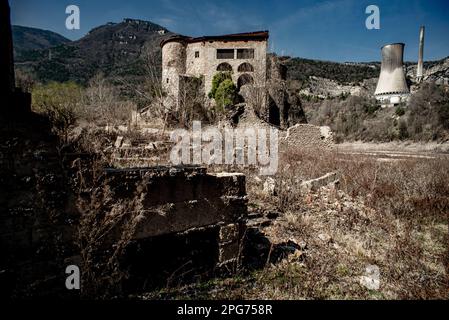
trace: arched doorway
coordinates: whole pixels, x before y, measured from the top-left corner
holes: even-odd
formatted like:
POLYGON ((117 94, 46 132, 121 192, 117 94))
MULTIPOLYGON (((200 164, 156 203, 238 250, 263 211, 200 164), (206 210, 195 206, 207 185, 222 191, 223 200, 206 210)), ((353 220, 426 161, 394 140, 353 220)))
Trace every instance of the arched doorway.
POLYGON ((254 80, 252 76, 248 74, 243 74, 238 78, 237 85, 238 89, 239 89, 243 86, 249 84, 253 84, 254 82, 254 80))
POLYGON ((232 67, 229 63, 223 62, 225 63, 222 63, 218 65, 216 70, 222 72, 231 72, 233 71, 232 67))

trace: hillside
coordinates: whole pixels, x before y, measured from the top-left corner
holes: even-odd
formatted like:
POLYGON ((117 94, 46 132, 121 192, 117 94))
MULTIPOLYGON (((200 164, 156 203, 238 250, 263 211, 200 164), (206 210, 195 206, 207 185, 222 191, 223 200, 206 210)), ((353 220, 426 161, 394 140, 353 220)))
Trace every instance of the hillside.
POLYGON ((150 22, 125 18, 121 23, 109 23, 93 29, 85 36, 79 40, 57 46, 50 49, 25 51, 16 62, 16 67, 34 74, 37 79, 44 82, 51 81, 57 81, 62 82, 70 80, 85 84, 92 76, 101 71, 108 76, 116 76, 127 75, 138 76, 143 72, 141 65, 145 48, 150 48, 158 58, 155 64, 160 64, 160 41, 171 34, 166 28, 150 22))
POLYGON ((22 56, 23 53, 30 50, 38 50, 47 49, 56 46, 69 43, 71 41, 57 33, 51 31, 28 27, 20 26, 12 26, 12 30, 14 45, 14 52, 15 58, 19 60, 23 59, 22 56))
POLYGON ((357 84, 366 79, 374 78, 378 77, 380 70, 380 63, 341 63, 326 61, 315 60, 299 58, 285 58, 285 63, 288 68, 287 77, 291 80, 307 81, 311 76, 316 77, 329 79, 345 85, 350 84, 357 84))
MULTIPOLYGON (((435 82, 439 84, 447 83, 449 76, 449 57, 436 61, 429 61, 424 63, 424 80, 428 82, 435 82)), ((416 71, 417 65, 415 64, 411 64, 407 66, 407 75, 410 79, 415 80, 416 75, 416 71)))
MULTIPOLYGON (((291 88, 309 100, 312 98, 318 98, 322 99, 343 96, 350 94, 357 96, 370 96, 374 93, 380 71, 380 62, 350 63, 343 63, 297 58, 284 57, 283 59, 288 68, 287 76, 291 88)), ((424 82, 434 82, 438 84, 448 83, 449 77, 449 57, 440 60, 424 62, 424 82)), ((404 62, 408 82, 413 92, 416 88, 412 85, 416 84, 416 70, 417 66, 416 62, 404 62)))

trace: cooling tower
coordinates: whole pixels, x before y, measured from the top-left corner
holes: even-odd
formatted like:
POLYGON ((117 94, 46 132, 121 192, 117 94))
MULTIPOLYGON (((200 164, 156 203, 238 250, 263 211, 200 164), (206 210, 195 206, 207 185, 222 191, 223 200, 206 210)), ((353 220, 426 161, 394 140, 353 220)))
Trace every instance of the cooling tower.
POLYGON ((419 46, 419 53, 417 71, 417 81, 420 82, 423 80, 423 61, 424 45, 424 41, 425 27, 423 26, 422 25, 420 29, 419 46))
POLYGON ((401 101, 408 97, 409 91, 406 81, 403 65, 403 59, 404 43, 395 43, 393 44, 385 45, 382 49, 382 57, 381 70, 375 94, 376 98, 383 103, 396 103, 397 100, 401 101))

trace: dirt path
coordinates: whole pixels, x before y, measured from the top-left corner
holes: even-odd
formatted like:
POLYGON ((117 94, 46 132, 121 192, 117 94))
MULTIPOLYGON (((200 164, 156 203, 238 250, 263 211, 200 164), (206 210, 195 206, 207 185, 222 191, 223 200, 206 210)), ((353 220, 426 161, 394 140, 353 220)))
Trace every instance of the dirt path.
POLYGON ((442 157, 449 158, 449 143, 415 143, 405 142, 375 143, 353 142, 351 143, 348 142, 337 145, 337 152, 341 154, 350 155, 362 155, 375 158, 379 161, 395 161, 415 159, 434 159, 442 157))

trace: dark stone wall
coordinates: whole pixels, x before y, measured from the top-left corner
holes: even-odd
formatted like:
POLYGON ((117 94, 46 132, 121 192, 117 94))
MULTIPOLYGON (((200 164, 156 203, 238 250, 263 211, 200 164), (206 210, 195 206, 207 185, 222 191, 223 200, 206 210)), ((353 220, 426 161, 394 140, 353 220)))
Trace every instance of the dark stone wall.
POLYGON ((31 110, 31 94, 22 92, 15 87, 14 61, 13 56, 13 46, 12 33, 10 21, 10 10, 8 0, 0 0, 0 33, 1 37, 0 46, 0 93, 3 100, 9 103, 2 103, 2 107, 0 107, 0 120, 5 119, 13 119, 28 116, 31 110))
POLYGON ((10 10, 8 0, 0 0, 0 33, 2 38, 0 42, 0 91, 2 94, 14 91, 15 83, 14 76, 13 47, 12 34, 10 20, 10 10))
POLYGON ((267 55, 267 77, 268 99, 267 110, 265 111, 266 121, 280 127, 281 129, 285 129, 299 123, 307 123, 305 115, 299 98, 296 93, 289 90, 286 79, 287 75, 287 68, 279 58, 274 55, 267 55))
MULTIPOLYGON (((82 288, 84 286, 83 269, 86 265, 81 248, 106 254, 105 260, 109 260, 114 245, 120 242, 124 234, 113 229, 104 237, 105 241, 97 248, 82 243, 79 233, 86 230, 79 228, 86 214, 79 205, 80 196, 91 198, 91 212, 97 217, 114 212, 113 207, 116 203, 125 204, 138 197, 142 204, 141 211, 132 211, 117 226, 123 230, 138 215, 139 222, 126 245, 125 256, 120 259, 120 271, 132 274, 131 282, 123 282, 124 290, 131 294, 133 289, 142 290, 157 284, 160 279, 169 280, 172 273, 188 261, 192 260, 190 279, 200 272, 213 271, 215 267, 235 265, 238 261, 239 248, 247 213, 247 202, 245 186, 245 176, 241 174, 208 174, 204 168, 190 167, 158 167, 139 169, 106 169, 99 181, 107 191, 109 205, 96 198, 89 183, 81 190, 75 182, 78 172, 72 170, 75 155, 61 151, 59 142, 51 132, 51 127, 46 118, 32 113, 25 121, 7 122, 0 121, 0 248, 2 255, 0 262, 0 295, 9 298, 40 297, 79 298, 84 293, 76 290, 70 291, 65 288, 65 267, 74 264, 80 267, 82 288)), ((107 277, 109 270, 99 268, 99 276, 107 277)), ((83 165, 87 171, 93 171, 88 158, 83 165)), ((95 253, 95 258, 102 259, 95 253)))
POLYGON ((55 136, 51 134, 50 127, 45 118, 35 115, 22 122, 0 122, 0 248, 2 255, 0 262, 0 294, 9 297, 47 296, 49 295, 68 296, 72 295, 65 287, 65 267, 71 264, 70 259, 76 254, 75 235, 78 215, 74 205, 73 195, 68 187, 67 177, 57 148, 58 144, 55 136))

